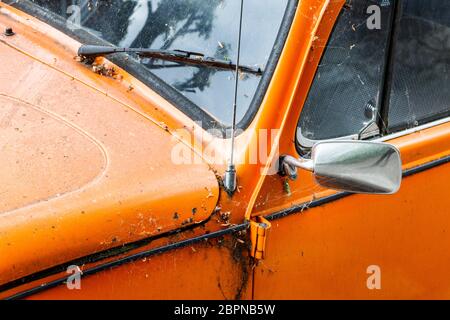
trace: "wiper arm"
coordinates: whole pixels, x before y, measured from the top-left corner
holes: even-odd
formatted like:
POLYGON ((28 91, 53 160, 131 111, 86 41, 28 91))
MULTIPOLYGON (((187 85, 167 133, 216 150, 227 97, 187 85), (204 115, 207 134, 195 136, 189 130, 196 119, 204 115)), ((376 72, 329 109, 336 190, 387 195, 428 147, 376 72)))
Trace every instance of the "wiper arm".
MULTIPOLYGON (((112 54, 121 53, 134 53, 141 57, 158 59, 162 60, 199 66, 203 66, 236 71, 236 64, 230 61, 218 59, 206 56, 201 53, 179 50, 163 50, 139 48, 124 48, 108 46, 83 45, 78 49, 78 54, 80 57, 91 58, 112 54)), ((262 75, 263 71, 261 68, 242 65, 238 65, 238 69, 242 72, 258 75, 262 75)))

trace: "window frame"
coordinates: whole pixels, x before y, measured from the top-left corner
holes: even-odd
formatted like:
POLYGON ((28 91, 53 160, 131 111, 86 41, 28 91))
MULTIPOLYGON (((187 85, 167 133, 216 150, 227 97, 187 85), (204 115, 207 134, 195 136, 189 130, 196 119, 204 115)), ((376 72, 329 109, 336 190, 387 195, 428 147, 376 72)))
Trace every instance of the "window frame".
MULTIPOLYGON (((415 132, 437 126, 445 123, 450 122, 450 116, 441 117, 431 120, 427 120, 415 127, 411 128, 406 127, 398 129, 389 128, 389 118, 390 96, 392 88, 393 76, 393 71, 395 67, 395 61, 394 57, 396 46, 396 41, 400 26, 403 0, 393 0, 393 9, 389 27, 388 42, 386 47, 385 64, 380 89, 380 104, 379 113, 376 120, 379 130, 379 134, 371 136, 367 138, 360 138, 360 133, 356 133, 351 135, 341 136, 335 138, 324 140, 314 140, 304 137, 301 133, 301 129, 298 125, 295 132, 295 145, 299 155, 308 156, 311 149, 317 142, 332 140, 353 140, 386 141, 411 134, 415 132)), ((324 49, 318 65, 315 72, 317 72, 320 62, 324 56, 325 51, 324 49)), ((333 30, 337 23, 339 18, 339 14, 334 23, 333 30)), ((327 41, 327 45, 333 33, 333 32, 331 31, 327 41)), ((314 78, 308 90, 308 95, 313 84, 314 78)), ((307 97, 304 103, 306 103, 307 97)))

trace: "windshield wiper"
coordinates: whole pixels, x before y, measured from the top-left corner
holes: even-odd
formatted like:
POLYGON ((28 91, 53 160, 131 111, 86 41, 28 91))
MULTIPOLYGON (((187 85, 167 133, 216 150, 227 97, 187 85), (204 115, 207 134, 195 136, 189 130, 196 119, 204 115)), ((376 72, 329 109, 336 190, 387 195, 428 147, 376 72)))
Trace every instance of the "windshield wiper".
MULTIPOLYGON (((209 57, 201 53, 179 50, 162 50, 139 48, 124 48, 109 46, 83 45, 78 49, 78 54, 80 57, 91 58, 112 54, 121 53, 132 53, 136 54, 140 57, 157 59, 179 63, 216 68, 235 71, 237 66, 233 62, 209 57)), ((263 71, 261 68, 243 65, 239 65, 238 68, 241 72, 254 74, 257 75, 262 75, 263 71)))

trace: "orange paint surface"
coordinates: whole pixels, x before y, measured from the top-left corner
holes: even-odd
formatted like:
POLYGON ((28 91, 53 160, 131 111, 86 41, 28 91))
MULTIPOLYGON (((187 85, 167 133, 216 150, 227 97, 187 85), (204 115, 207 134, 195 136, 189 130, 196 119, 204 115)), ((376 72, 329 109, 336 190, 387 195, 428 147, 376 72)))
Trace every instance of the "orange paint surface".
MULTIPOLYGON (((260 215, 266 215, 336 193, 317 186, 311 173, 300 170, 298 180, 290 183, 291 196, 283 190, 283 177, 265 174, 279 153, 298 156, 293 141, 299 116, 326 42, 344 1, 306 0, 300 2, 283 52, 262 105, 248 129, 236 139, 237 166, 239 190, 231 199, 220 187, 216 175, 223 176, 230 141, 217 145, 213 151, 223 164, 214 163, 206 154, 198 163, 175 165, 171 156, 174 147, 181 143, 198 156, 206 145, 192 145, 192 139, 201 135, 213 139, 190 119, 144 84, 116 66, 113 78, 99 75, 74 59, 79 43, 42 22, 0 2, 0 30, 10 25, 17 34, 13 37, 0 36, 0 140, 1 144, 0 177, 0 285, 69 261, 159 235, 164 235, 144 245, 82 265, 84 270, 137 253, 218 231, 260 215), (262 164, 245 164, 261 129, 277 129, 275 136, 267 136, 268 158, 262 164), (164 234, 190 225, 194 229, 173 235, 164 234), (181 128, 188 133, 188 137, 176 133, 181 128)), ((145 259, 139 259, 83 278, 81 291, 68 290, 63 284, 30 298, 62 299, 67 298, 207 299, 240 298, 244 299, 367 298, 450 298, 450 284, 445 279, 445 270, 450 267, 446 246, 450 242, 449 189, 450 168, 448 164, 406 178, 399 193, 393 196, 350 196, 273 222, 264 259, 255 269, 248 255, 249 235, 244 233, 194 244, 145 259), (367 267, 374 264, 383 269, 383 291, 371 291, 366 288, 367 267)), ((400 148, 405 170, 450 155, 450 124, 446 123, 389 141, 400 148)), ((3 298, 66 275, 59 272, 0 293, 3 298)), ((114 65, 100 57, 97 62, 114 65)))

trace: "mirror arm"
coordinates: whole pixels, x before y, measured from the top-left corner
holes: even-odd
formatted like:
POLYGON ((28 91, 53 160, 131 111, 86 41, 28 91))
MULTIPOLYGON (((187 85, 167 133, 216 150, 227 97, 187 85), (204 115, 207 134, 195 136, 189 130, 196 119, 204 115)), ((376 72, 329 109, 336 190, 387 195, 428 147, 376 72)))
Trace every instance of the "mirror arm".
POLYGON ((279 165, 279 169, 280 167, 279 174, 282 176, 286 176, 292 180, 296 180, 298 176, 297 171, 298 168, 304 169, 313 173, 314 169, 314 165, 313 160, 300 158, 298 159, 288 155, 280 156, 279 165))

